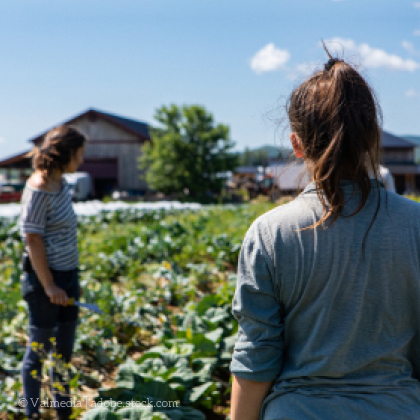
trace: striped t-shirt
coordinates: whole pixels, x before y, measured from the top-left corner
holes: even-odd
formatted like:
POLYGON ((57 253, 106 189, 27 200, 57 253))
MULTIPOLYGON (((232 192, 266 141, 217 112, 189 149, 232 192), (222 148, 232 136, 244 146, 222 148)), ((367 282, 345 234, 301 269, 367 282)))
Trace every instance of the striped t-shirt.
POLYGON ((19 221, 20 233, 24 240, 26 233, 33 233, 42 235, 46 249, 48 266, 53 269, 60 270, 71 270, 77 268, 78 264, 77 231, 77 217, 73 209, 71 197, 66 179, 62 178, 62 187, 60 191, 56 192, 50 192, 34 188, 26 183, 22 196, 22 207, 19 221))

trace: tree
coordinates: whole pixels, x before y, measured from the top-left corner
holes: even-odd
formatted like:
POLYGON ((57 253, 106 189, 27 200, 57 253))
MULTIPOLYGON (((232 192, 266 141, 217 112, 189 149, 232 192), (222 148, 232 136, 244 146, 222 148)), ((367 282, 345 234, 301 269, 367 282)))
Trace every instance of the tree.
POLYGON ((252 153, 249 148, 250 147, 246 147, 244 153, 243 151, 242 160, 242 165, 245 166, 252 166, 252 153))
POLYGON ((236 167, 238 158, 231 150, 236 144, 229 139, 229 127, 221 124, 215 125, 212 115, 202 107, 197 105, 179 107, 175 105, 167 107, 163 106, 156 111, 155 118, 162 126, 158 128, 151 128, 151 141, 143 145, 142 154, 139 159, 139 168, 145 172, 141 178, 145 179, 151 189, 165 193, 181 193, 188 189, 190 198, 205 203, 212 194, 220 194, 223 186, 223 179, 218 175, 224 172, 232 170, 236 167))
POLYGON ((264 166, 264 167, 269 165, 269 161, 268 152, 266 149, 262 148, 255 151, 255 156, 254 165, 260 166, 264 166))

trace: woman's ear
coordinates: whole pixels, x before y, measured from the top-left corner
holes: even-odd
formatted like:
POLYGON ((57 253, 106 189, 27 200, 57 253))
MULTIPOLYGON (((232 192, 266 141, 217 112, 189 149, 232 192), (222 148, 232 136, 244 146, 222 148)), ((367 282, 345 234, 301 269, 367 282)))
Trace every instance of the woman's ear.
POLYGON ((304 152, 301 140, 298 135, 294 132, 291 132, 289 136, 290 140, 294 153, 297 158, 303 158, 304 156, 304 152))

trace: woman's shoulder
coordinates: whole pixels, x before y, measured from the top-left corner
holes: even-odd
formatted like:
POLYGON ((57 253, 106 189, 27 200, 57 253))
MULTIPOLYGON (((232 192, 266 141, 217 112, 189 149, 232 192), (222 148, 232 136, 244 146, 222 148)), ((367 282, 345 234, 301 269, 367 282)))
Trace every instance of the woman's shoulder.
POLYGON ((30 176, 26 182, 26 187, 35 193, 58 194, 63 188, 67 184, 64 177, 61 178, 62 183, 59 189, 56 185, 52 185, 39 174, 35 172, 30 176))
POLYGON ((301 199, 301 196, 297 196, 288 202, 281 204, 261 215, 255 220, 255 224, 260 224, 273 225, 274 222, 290 222, 294 220, 298 220, 308 213, 308 203, 301 199))
POLYGON ((32 189, 41 191, 49 192, 49 188, 48 183, 39 175, 41 174, 33 173, 28 179, 26 182, 26 186, 30 187, 32 189))
MULTIPOLYGON (((284 234, 312 225, 319 217, 323 212, 322 205, 315 194, 302 195, 302 194, 285 204, 280 205, 259 216, 253 223, 254 229, 274 232, 279 230, 284 234)), ((381 194, 381 212, 395 222, 399 219, 404 225, 408 222, 415 225, 420 226, 420 203, 412 199, 393 192, 386 191, 386 194, 381 194)), ((361 212, 359 217, 364 217, 361 212)))
POLYGON ((400 215, 403 219, 407 219, 407 218, 415 220, 416 222, 420 220, 420 204, 417 200, 417 197, 409 197, 403 196, 393 192, 387 192, 383 197, 383 202, 385 203, 385 207, 391 212, 400 215))
POLYGON ((299 196, 288 202, 280 205, 264 213, 256 218, 251 224, 246 233, 245 238, 251 238, 256 236, 265 237, 270 241, 274 240, 273 236, 275 231, 279 228, 289 230, 293 230, 294 225, 300 221, 308 212, 306 207, 299 198, 299 196))

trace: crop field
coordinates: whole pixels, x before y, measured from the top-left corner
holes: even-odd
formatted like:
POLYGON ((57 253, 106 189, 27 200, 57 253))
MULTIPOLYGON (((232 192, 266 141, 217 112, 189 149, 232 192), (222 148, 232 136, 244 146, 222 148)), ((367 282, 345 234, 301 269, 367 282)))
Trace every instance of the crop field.
MULTIPOLYGON (((228 419, 231 384, 229 365, 238 327, 231 313, 231 304, 236 283, 236 272, 238 255, 245 232, 254 219, 280 203, 258 203, 236 206, 205 206, 200 209, 143 211, 138 209, 103 212, 95 216, 79 216, 80 283, 83 289, 82 301, 97 304, 104 312, 103 316, 80 307, 80 319, 72 362, 70 386, 77 418, 90 419, 140 419, 145 420, 166 419, 175 420, 228 419), (124 405, 127 401, 154 401, 154 407, 124 405), (159 402, 177 401, 178 407, 157 406, 159 402)), ((20 369, 27 342, 27 309, 20 290, 20 261, 23 247, 14 218, 0 219, 0 414, 2 419, 23 419, 23 410, 17 402, 23 396, 20 369)), ((43 385, 41 399, 50 398, 48 386, 43 385)), ((44 418, 53 418, 53 408, 44 408, 44 418)))

